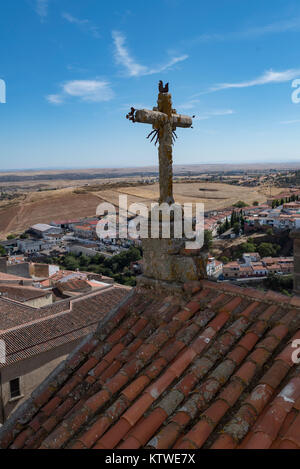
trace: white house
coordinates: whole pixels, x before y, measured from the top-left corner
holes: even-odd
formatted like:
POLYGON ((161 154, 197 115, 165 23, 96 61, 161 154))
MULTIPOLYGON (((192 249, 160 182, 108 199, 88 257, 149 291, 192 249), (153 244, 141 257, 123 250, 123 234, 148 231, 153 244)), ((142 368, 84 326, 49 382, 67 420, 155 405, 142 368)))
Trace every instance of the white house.
POLYGON ((28 239, 20 240, 22 239, 18 240, 17 239, 17 244, 18 248, 22 253, 26 254, 30 254, 38 252, 44 249, 48 249, 50 245, 46 243, 42 240, 32 240, 28 239))
POLYGON ((53 234, 58 234, 62 232, 61 228, 52 226, 47 224, 39 223, 30 227, 30 231, 35 234, 41 237, 45 237, 46 235, 53 234))
POLYGON ((206 268, 207 272, 207 276, 210 277, 218 278, 223 272, 223 263, 219 261, 218 261, 213 257, 209 257, 207 261, 207 265, 206 268))

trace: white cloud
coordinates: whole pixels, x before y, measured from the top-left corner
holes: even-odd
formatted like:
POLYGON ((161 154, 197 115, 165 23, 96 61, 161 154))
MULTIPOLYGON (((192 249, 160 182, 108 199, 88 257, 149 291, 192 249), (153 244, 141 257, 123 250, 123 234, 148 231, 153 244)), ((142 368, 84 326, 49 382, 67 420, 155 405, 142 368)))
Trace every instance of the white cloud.
POLYGON ((218 116, 225 116, 235 114, 235 111, 231 109, 227 109, 223 110, 218 110, 210 111, 198 116, 196 114, 195 120, 205 120, 218 116))
POLYGON ((46 95, 46 99, 52 104, 61 104, 63 101, 63 97, 61 95, 57 94, 52 94, 47 96, 46 95))
POLYGON ((63 14, 62 12, 62 17, 70 23, 79 26, 80 29, 91 34, 96 38, 100 38, 99 28, 91 23, 89 20, 85 19, 81 19, 77 18, 66 12, 64 12, 63 14))
POLYGON ((274 83, 280 83, 287 82, 299 76, 300 74, 300 69, 290 69, 285 71, 279 72, 273 71, 272 69, 267 71, 262 75, 252 80, 236 83, 224 83, 218 84, 210 88, 207 92, 213 92, 226 89, 244 88, 274 83))
POLYGON ((63 85, 64 92, 69 95, 79 97, 84 101, 94 102, 107 101, 113 98, 113 92, 108 82, 104 81, 94 80, 77 80, 68 82, 63 85))
POLYGON ((248 39, 255 39, 255 38, 271 34, 276 34, 290 32, 295 32, 300 31, 300 17, 296 17, 291 19, 286 20, 282 20, 272 23, 265 25, 247 28, 243 30, 230 32, 226 33, 204 33, 195 37, 191 39, 184 40, 183 43, 191 46, 199 44, 197 43, 217 42, 237 40, 248 39))
POLYGON ((87 102, 102 102, 111 100, 114 96, 114 93, 110 86, 109 82, 98 80, 75 80, 71 81, 67 81, 61 85, 62 91, 58 94, 54 94, 46 96, 46 99, 52 104, 62 104, 68 97, 72 97, 79 98, 80 101, 87 102))
POLYGON ((177 106, 179 108, 177 109, 189 110, 195 108, 196 105, 198 105, 199 101, 198 99, 191 99, 182 104, 177 106))
POLYGON ((284 125, 289 125, 293 124, 300 123, 300 119, 297 119, 293 120, 281 121, 280 123, 284 125))
POLYGON ((252 37, 250 36, 256 37, 268 34, 300 31, 300 18, 296 17, 288 20, 283 20, 268 24, 269 25, 260 26, 247 29, 246 30, 235 34, 239 34, 239 36, 252 37))
POLYGON ((126 38, 123 34, 117 31, 113 31, 112 34, 113 39, 115 48, 115 59, 117 63, 123 66, 126 70, 129 76, 141 76, 154 74, 159 73, 170 68, 177 63, 178 63, 187 59, 189 55, 184 55, 176 57, 173 57, 170 61, 165 64, 155 68, 151 68, 147 66, 142 65, 136 62, 129 52, 125 45, 126 38))
POLYGON ((36 4, 35 9, 37 14, 40 16, 41 20, 43 20, 47 17, 48 13, 48 5, 49 1, 47 0, 36 0, 36 4))

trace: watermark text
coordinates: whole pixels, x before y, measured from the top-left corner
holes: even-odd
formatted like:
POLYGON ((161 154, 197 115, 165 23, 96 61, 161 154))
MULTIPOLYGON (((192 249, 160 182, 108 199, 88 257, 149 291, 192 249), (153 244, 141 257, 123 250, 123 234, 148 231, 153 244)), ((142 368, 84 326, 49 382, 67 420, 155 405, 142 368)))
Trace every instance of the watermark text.
POLYGON ((97 236, 101 239, 129 238, 134 239, 163 238, 167 239, 171 238, 180 239, 185 238, 185 249, 202 249, 204 242, 204 204, 200 203, 184 203, 182 207, 180 204, 174 203, 170 205, 166 203, 151 203, 150 211, 144 203, 133 203, 128 208, 127 195, 119 195, 119 203, 118 218, 115 206, 107 202, 102 203, 98 205, 96 213, 100 219, 96 227, 97 236))

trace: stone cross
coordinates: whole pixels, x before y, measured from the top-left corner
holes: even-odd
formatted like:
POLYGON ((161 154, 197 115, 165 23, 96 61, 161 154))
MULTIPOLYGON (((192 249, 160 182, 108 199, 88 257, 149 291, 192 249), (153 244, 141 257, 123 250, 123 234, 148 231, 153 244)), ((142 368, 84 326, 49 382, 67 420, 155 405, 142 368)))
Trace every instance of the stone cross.
POLYGON ((164 85, 161 80, 159 83, 159 91, 157 105, 153 110, 142 109, 138 110, 131 108, 130 113, 125 117, 134 122, 151 124, 153 129, 150 133, 147 138, 153 135, 151 141, 156 137, 156 143, 159 142, 159 182, 160 192, 159 203, 165 203, 170 204, 174 203, 173 192, 172 156, 172 148, 173 142, 177 136, 175 132, 177 127, 188 128, 192 126, 192 118, 188 116, 177 114, 176 110, 172 108, 172 104, 171 95, 168 91, 168 84, 164 85))

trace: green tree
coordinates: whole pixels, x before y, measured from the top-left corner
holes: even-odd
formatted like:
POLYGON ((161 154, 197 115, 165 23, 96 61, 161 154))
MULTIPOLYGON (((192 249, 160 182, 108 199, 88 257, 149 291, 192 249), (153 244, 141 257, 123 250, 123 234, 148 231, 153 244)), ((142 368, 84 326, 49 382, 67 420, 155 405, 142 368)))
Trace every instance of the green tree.
POLYGON ((224 264, 228 263, 230 260, 227 256, 222 256, 221 258, 220 256, 220 261, 224 264))
POLYGON ((245 220, 243 214, 240 218, 240 226, 242 231, 244 232, 245 224, 245 220))
POLYGON ((233 227, 233 226, 236 221, 236 213, 234 209, 231 214, 230 222, 230 226, 233 227))
POLYGON ((234 258, 237 259, 241 257, 242 257, 243 254, 249 252, 256 252, 256 245, 248 240, 249 241, 238 246, 234 252, 234 258))
POLYGON ((270 274, 268 278, 264 280, 264 285, 265 287, 273 290, 279 292, 289 295, 292 291, 293 287, 293 277, 292 275, 282 276, 274 274, 270 274))
POLYGON ((260 255, 262 257, 272 257, 276 256, 279 250, 280 250, 280 246, 275 244, 269 243, 263 242, 265 243, 261 243, 257 248, 257 251, 260 255))
POLYGON ((204 246, 203 244, 204 249, 209 251, 212 247, 213 243, 213 239, 212 232, 209 230, 205 230, 204 233, 204 246))
POLYGON ((102 266, 98 264, 91 263, 86 267, 84 267, 84 270, 87 270, 89 272, 93 272, 98 274, 102 274, 102 266))
POLYGON ((91 258, 83 254, 81 256, 80 254, 79 260, 78 258, 80 265, 80 267, 86 267, 90 264, 91 258))
POLYGON ((233 206, 237 208, 243 208, 248 206, 248 204, 247 204, 243 201, 239 200, 241 201, 236 202, 233 206))
POLYGON ((67 270, 71 270, 74 271, 79 268, 80 265, 78 260, 72 255, 68 254, 70 255, 65 256, 64 263, 64 265, 67 270))
POLYGON ((237 235, 241 234, 240 233, 240 226, 239 222, 235 222, 233 226, 233 232, 237 235))

